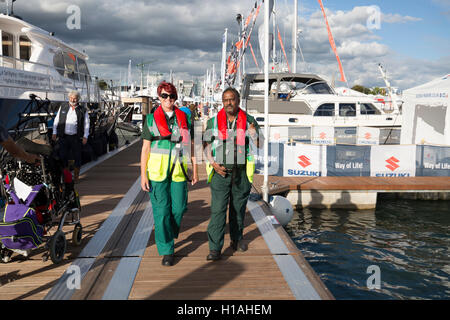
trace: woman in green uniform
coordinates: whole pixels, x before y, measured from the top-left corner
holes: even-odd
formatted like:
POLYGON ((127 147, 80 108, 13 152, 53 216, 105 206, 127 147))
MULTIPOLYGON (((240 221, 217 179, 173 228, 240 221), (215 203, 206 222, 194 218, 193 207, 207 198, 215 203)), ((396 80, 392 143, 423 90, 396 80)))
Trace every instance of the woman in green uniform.
POLYGON ((146 117, 146 121, 143 126, 143 143, 141 153, 141 184, 142 190, 149 192, 152 205, 155 227, 155 239, 159 255, 163 256, 162 262, 163 266, 173 266, 174 241, 178 236, 183 215, 187 209, 187 162, 188 156, 191 155, 193 170, 192 186, 198 181, 197 166, 193 151, 192 126, 185 113, 174 106, 177 96, 177 91, 173 84, 164 82, 158 86, 157 91, 161 105, 146 117))

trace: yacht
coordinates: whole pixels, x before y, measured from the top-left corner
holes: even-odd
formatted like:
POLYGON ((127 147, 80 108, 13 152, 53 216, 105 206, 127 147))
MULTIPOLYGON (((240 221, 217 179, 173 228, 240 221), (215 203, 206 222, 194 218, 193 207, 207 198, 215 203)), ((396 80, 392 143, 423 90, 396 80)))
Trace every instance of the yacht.
MULTIPOLYGON (((91 75, 87 64, 88 56, 57 38, 51 33, 29 23, 17 16, 0 14, 0 30, 2 42, 0 54, 0 110, 1 114, 0 123, 9 130, 13 138, 17 133, 19 129, 24 132, 20 126, 29 126, 27 130, 32 131, 36 126, 36 122, 42 122, 42 118, 24 122, 24 118, 37 117, 42 114, 44 106, 46 114, 54 116, 60 105, 68 100, 68 93, 73 90, 77 90, 81 95, 80 102, 88 108, 91 121, 91 129, 90 140, 92 144, 104 151, 108 137, 113 133, 117 116, 115 112, 119 99, 111 99, 100 90, 98 78, 91 75)), ((51 127, 51 119, 47 124, 51 127)))
MULTIPOLYGON (((277 134, 274 140, 314 143, 315 133, 314 127, 323 135, 324 128, 334 128, 334 135, 332 143, 356 144, 359 133, 362 129, 369 130, 373 128, 379 129, 378 144, 398 144, 400 140, 401 112, 400 108, 383 109, 378 101, 373 97, 365 95, 343 95, 336 93, 326 80, 315 74, 291 73, 269 73, 269 107, 271 135, 274 127, 277 134)), ((264 105, 264 74, 246 74, 241 89, 241 105, 261 126, 265 126, 264 105)))

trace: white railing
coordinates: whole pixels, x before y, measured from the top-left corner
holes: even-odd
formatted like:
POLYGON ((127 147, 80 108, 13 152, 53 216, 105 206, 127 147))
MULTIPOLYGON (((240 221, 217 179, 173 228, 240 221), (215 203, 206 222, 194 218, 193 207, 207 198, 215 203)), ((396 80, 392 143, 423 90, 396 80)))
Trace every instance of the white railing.
MULTIPOLYGON (((86 94, 88 103, 92 101, 90 100, 101 101, 100 90, 98 83, 98 77, 88 74, 80 72, 67 70, 67 69, 31 61, 8 56, 0 55, 0 66, 20 71, 37 73, 49 77, 44 81, 48 81, 48 84, 44 85, 42 81, 40 86, 36 87, 28 87, 26 89, 44 91, 49 91, 64 94, 64 99, 68 99, 67 94, 68 89, 80 90, 86 94), (95 97, 94 100, 90 98, 95 97)), ((3 87, 18 88, 22 89, 23 85, 12 83, 2 83, 0 78, 0 86, 3 87)))

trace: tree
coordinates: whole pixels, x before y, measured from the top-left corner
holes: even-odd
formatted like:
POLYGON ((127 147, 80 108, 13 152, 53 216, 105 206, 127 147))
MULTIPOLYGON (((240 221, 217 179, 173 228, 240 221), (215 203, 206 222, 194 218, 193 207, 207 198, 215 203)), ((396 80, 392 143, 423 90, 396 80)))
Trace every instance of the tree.
POLYGON ((371 92, 371 90, 370 89, 365 87, 361 85, 356 85, 351 88, 351 89, 365 94, 370 94, 371 92))
POLYGON ((106 81, 102 79, 101 79, 98 81, 98 85, 101 90, 107 90, 109 87, 106 81))
POLYGON ((372 89, 371 94, 376 95, 384 95, 382 96, 386 95, 386 90, 384 88, 376 87, 372 89))

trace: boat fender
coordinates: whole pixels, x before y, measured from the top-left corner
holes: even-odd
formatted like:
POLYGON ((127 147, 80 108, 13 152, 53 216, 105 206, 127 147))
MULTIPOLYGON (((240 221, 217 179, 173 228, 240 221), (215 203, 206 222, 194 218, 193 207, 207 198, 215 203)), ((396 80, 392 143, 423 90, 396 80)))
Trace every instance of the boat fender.
POLYGON ((271 211, 280 224, 283 226, 287 225, 291 220, 293 216, 293 211, 294 213, 293 207, 289 200, 288 200, 284 197, 278 195, 274 195, 276 196, 270 197, 269 202, 271 211))

